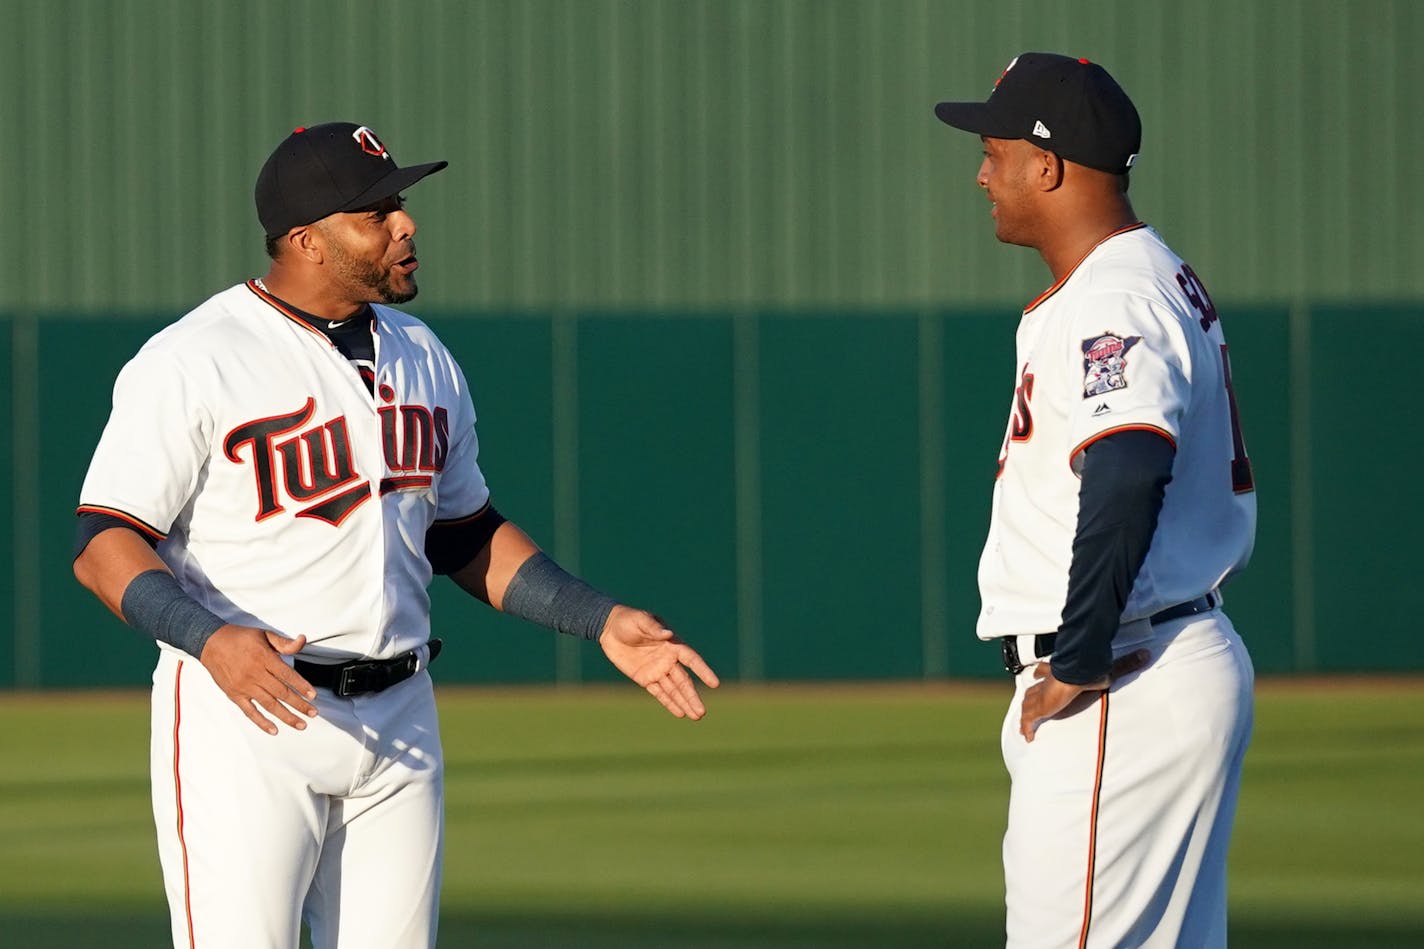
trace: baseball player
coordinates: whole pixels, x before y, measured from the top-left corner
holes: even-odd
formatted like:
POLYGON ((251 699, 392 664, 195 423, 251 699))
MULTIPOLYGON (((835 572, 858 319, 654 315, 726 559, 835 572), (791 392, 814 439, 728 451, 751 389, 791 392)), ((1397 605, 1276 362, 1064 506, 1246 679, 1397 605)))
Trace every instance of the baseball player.
POLYGON ((998 642, 1017 686, 1000 736, 1012 787, 1004 844, 1009 947, 1213 947, 1226 945, 1226 856, 1243 759, 1251 730, 1253 672, 1248 653, 1221 607, 1220 586, 1247 563, 1255 533, 1254 485, 1236 414, 1226 342, 1217 312, 1197 274, 1135 215, 1127 196, 1128 175, 1139 154, 1141 130, 1134 104, 1103 68, 1085 59, 1027 52, 1010 63, 985 102, 944 102, 935 109, 941 121, 981 136, 984 157, 976 181, 988 193, 997 240, 1038 250, 1054 283, 1025 308, 1017 332, 1014 392, 979 573, 982 603, 977 635, 998 642))
POLYGON ((435 944, 442 841, 442 755, 429 667, 441 644, 430 636, 428 583, 440 573, 497 609, 599 643, 611 661, 677 716, 698 719, 706 712, 688 670, 714 688, 718 679, 704 661, 651 614, 619 604, 560 569, 493 506, 477 461, 475 415, 467 382, 451 354, 422 322, 392 307, 416 296, 416 227, 400 193, 447 163, 399 166, 373 130, 347 122, 297 129, 276 148, 259 174, 254 195, 272 261, 267 275, 220 292, 148 341, 117 377, 111 414, 82 487, 74 574, 119 617, 159 642, 152 711, 151 784, 174 946, 295 949, 304 918, 317 949, 430 947, 435 944))

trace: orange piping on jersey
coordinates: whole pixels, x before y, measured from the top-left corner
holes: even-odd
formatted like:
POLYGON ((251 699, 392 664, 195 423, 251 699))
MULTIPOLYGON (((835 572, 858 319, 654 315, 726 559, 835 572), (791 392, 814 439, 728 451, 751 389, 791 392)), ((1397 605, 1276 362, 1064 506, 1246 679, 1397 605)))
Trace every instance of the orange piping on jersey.
POLYGON ((1079 949, 1086 949, 1092 915, 1096 849, 1096 836, 1105 759, 1108 715, 1108 694, 1105 690, 1100 697, 1100 719, 1097 757, 1090 818, 1084 912, 1078 945, 1079 949))
POLYGON ((1177 445, 1175 439, 1168 431, 1156 426, 1145 424, 1128 424, 1106 430, 1091 437, 1076 447, 1069 455, 1069 466, 1072 471, 1075 460, 1091 445, 1111 435, 1128 431, 1147 431, 1158 435, 1167 440, 1175 452, 1177 445))
POLYGON ((179 764, 180 760, 179 727, 181 720, 181 679, 183 662, 179 661, 175 675, 174 694, 173 767, 177 821, 177 831, 182 857, 185 913, 188 931, 188 942, 190 949, 195 949, 195 937, 192 918, 188 855, 184 833, 184 822, 179 764))
POLYGON ((1102 244, 1114 237, 1147 226, 1142 222, 1136 222, 1108 234, 1090 248, 1088 252, 1074 264, 1065 275, 1031 302, 1023 311, 1025 316, 1057 292, 1061 288, 1088 256, 1102 244))
POLYGON ((76 509, 77 513, 97 513, 112 516, 124 521, 143 533, 148 535, 159 541, 165 540, 167 535, 137 518, 120 510, 96 505, 81 505, 76 509))
POLYGON ((282 302, 258 285, 255 280, 247 280, 246 285, 252 292, 287 318, 312 333, 333 345, 328 337, 322 332, 286 306, 282 302))
MULTIPOLYGON (((247 280, 246 285, 252 292, 287 318, 320 338, 335 349, 335 344, 325 333, 318 328, 313 326, 306 320, 277 298, 257 284, 256 280, 247 280)), ((375 319, 375 310, 371 308, 372 318, 375 319)))

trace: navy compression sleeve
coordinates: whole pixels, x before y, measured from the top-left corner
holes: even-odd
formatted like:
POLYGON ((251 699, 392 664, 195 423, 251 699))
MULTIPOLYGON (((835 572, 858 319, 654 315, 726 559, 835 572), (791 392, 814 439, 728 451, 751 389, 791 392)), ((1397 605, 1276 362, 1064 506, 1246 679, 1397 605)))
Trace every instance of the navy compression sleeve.
POLYGON ((497 529, 507 520, 488 502, 483 508, 468 517, 447 521, 436 521, 427 531, 425 539, 425 552, 435 574, 446 575, 457 572, 474 560, 489 543, 497 529))
POLYGON ((114 515, 97 511, 81 511, 77 513, 76 530, 73 551, 73 559, 77 559, 97 535, 110 528, 117 527, 131 530, 152 548, 156 548, 161 538, 139 529, 131 522, 114 515))
POLYGON ((1152 432, 1136 430, 1116 432, 1088 446, 1082 459, 1079 513, 1062 621, 1053 650, 1051 665, 1054 677, 1068 684, 1086 685, 1108 674, 1112 661, 1112 642, 1134 582, 1151 545, 1175 457, 1175 447, 1167 438, 1152 432))

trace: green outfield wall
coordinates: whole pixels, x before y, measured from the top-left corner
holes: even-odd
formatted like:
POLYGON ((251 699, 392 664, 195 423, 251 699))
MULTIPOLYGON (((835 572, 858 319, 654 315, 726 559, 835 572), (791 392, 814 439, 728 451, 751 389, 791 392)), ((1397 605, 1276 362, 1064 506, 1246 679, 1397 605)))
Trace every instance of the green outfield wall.
MULTIPOLYGON (((996 675, 997 656, 972 636, 978 604, 974 576, 1013 378, 1013 307, 920 310, 616 312, 563 310, 426 314, 467 368, 480 417, 481 461, 499 506, 563 561, 621 598, 658 610, 732 679, 923 678, 996 675)), ((1247 441, 1259 483, 1260 531, 1254 562, 1227 591, 1228 608, 1264 672, 1424 669, 1424 648, 1411 623, 1413 546, 1424 521, 1391 457, 1411 436, 1400 426, 1414 386, 1412 356, 1424 347, 1424 306, 1222 306, 1247 441)), ((0 354, 35 371, 12 373, 14 422, 0 443, 16 489, 0 500, 17 552, 0 582, 15 599, 14 622, 0 638, 0 685, 21 687, 140 683, 149 673, 154 647, 109 616, 70 576, 72 513, 89 454, 103 424, 114 373, 164 317, 119 321, 56 315, 35 326, 13 318, 0 325, 0 354)), ((500 616, 437 578, 434 626, 450 645, 441 661, 441 681, 501 682, 598 680, 611 674, 594 648, 500 616)))
MULTIPOLYGON (((662 611, 734 679, 993 675, 996 659, 973 640, 974 572, 1012 377, 1012 331, 1018 308, 1047 283, 1034 253, 997 246, 975 177, 980 143, 933 120, 935 100, 985 96, 1011 55, 1041 48, 1106 63, 1144 114, 1144 148, 1131 185, 1135 207, 1203 276, 1224 313, 1262 498, 1256 563, 1229 592, 1230 608, 1266 671, 1424 668, 1424 648, 1407 623, 1421 515, 1400 478, 1416 453, 1405 425, 1424 321, 1424 181, 1413 170, 1424 141, 1416 100, 1424 84, 1424 5, 1413 0, 1200 0, 1192 5, 1113 0, 474 0, 199 3, 188 0, 0 0, 0 356, 11 413, 0 429, 0 527, 14 552, 0 579, 0 687, 133 683, 145 679, 153 648, 122 628, 69 578, 70 515, 117 369, 150 333, 212 293, 266 267, 250 193, 259 164, 291 127, 342 118, 372 125, 402 163, 446 157, 451 167, 410 191, 422 266, 417 305, 463 359, 477 391, 486 468, 500 505, 565 562, 619 595, 662 611)), ((591 650, 484 612, 439 587, 436 624, 451 642, 441 675, 452 681, 573 681, 607 675, 591 650)))

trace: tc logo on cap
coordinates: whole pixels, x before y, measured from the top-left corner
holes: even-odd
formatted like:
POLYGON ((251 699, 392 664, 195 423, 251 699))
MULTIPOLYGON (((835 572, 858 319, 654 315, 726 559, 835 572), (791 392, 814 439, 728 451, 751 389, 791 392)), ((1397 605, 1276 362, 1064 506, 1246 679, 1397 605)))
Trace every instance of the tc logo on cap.
POLYGON ((383 159, 390 157, 385 148, 372 130, 364 126, 360 126, 352 134, 353 139, 357 142, 363 152, 383 159))
POLYGON ((1017 64, 1019 57, 1016 56, 1010 61, 1004 69, 999 78, 995 80, 994 88, 997 88, 1004 78, 1014 67, 1017 64))

